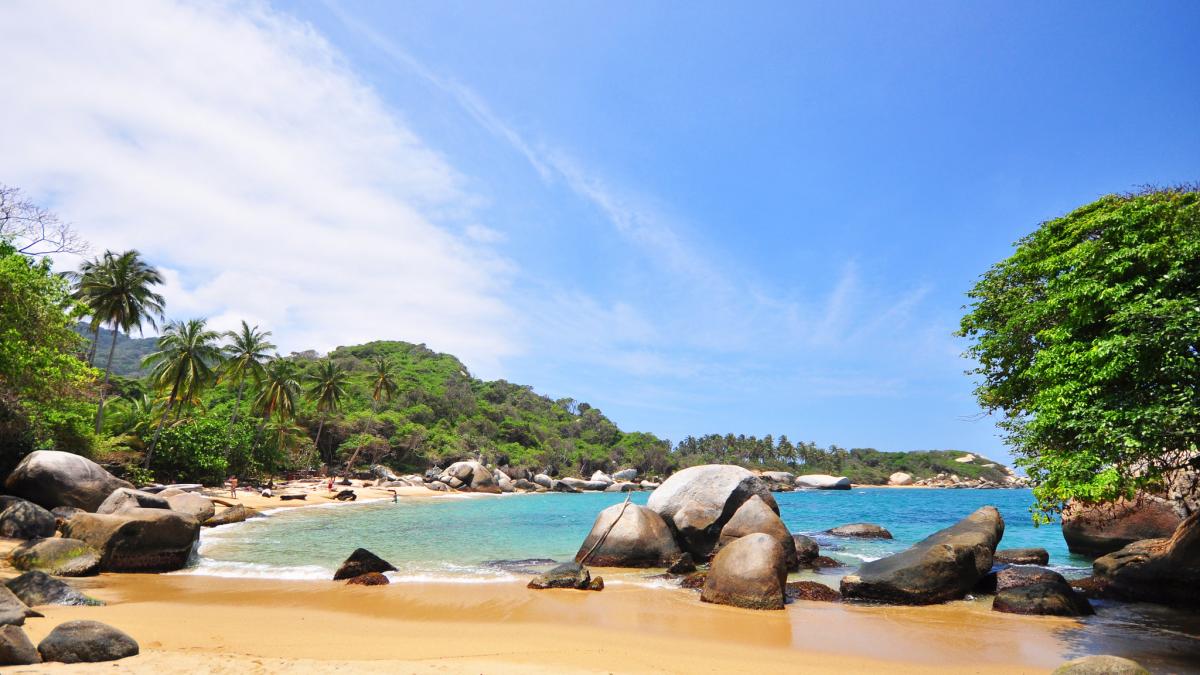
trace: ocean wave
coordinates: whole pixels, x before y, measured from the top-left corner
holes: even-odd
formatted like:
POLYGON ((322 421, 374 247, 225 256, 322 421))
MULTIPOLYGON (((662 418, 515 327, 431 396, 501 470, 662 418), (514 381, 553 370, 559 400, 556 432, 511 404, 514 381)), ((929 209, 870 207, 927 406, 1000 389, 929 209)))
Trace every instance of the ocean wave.
POLYGON ((202 558, 196 566, 170 573, 180 575, 190 575, 235 578, 292 580, 330 580, 333 571, 314 565, 296 566, 280 566, 267 564, 230 561, 222 561, 202 558))

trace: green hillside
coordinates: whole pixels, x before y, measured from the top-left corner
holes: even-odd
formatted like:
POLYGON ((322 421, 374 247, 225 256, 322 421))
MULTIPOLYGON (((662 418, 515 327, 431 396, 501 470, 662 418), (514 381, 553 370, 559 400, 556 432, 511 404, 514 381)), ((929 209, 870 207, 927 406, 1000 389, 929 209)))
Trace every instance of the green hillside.
MULTIPOLYGON (((144 357, 155 350, 156 337, 143 337, 131 338, 122 333, 118 335, 116 348, 113 354, 112 369, 113 374, 126 377, 143 377, 146 373, 141 367, 141 362, 144 357)), ((112 331, 102 327, 99 334, 98 346, 93 364, 102 369, 105 365, 112 339, 112 331)), ((87 339, 89 350, 92 333, 87 324, 82 322, 73 327, 75 331, 87 339)))

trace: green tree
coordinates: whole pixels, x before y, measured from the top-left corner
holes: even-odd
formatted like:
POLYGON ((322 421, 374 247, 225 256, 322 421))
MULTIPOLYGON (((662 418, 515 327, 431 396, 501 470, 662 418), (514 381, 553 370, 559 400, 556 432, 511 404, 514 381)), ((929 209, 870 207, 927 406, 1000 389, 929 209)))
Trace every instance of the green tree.
POLYGON ((21 455, 35 449, 53 448, 83 453, 89 451, 92 442, 91 407, 87 399, 97 373, 76 357, 84 340, 70 328, 85 311, 70 295, 67 282, 53 273, 49 259, 36 261, 20 253, 0 238, 0 473, 10 469, 21 455))
POLYGON ((118 254, 107 250, 101 259, 87 262, 76 276, 78 280, 77 297, 88 306, 94 326, 98 332, 99 324, 108 324, 113 333, 105 369, 95 421, 95 431, 99 434, 103 421, 105 400, 118 333, 124 331, 128 336, 135 327, 141 334, 144 324, 156 327, 155 318, 162 318, 165 300, 151 288, 163 284, 163 279, 157 269, 147 264, 135 249, 118 254))
MULTIPOLYGON (((320 452, 320 439, 328 414, 337 412, 340 406, 342 398, 346 395, 346 386, 348 382, 348 373, 339 365, 330 359, 326 359, 318 364, 317 368, 306 377, 309 383, 308 395, 310 400, 316 403, 316 409, 320 419, 316 436, 314 443, 320 452)), ((333 456, 327 457, 323 456, 329 465, 333 463, 333 456)))
POLYGON ((1033 482, 1040 516, 1059 510, 1067 500, 1103 501, 1157 486, 1164 476, 1187 465, 1198 466, 1200 433, 1200 247, 1200 193, 1194 187, 1106 197, 1045 224, 1017 243, 1015 253, 986 272, 969 294, 972 303, 959 332, 973 341, 967 353, 979 362, 977 397, 984 410, 1000 414, 999 424, 1033 482))
POLYGON ((185 322, 171 322, 158 341, 158 350, 144 358, 143 365, 152 369, 151 379, 157 390, 167 393, 167 401, 153 439, 145 455, 144 466, 148 468, 156 445, 166 420, 174 409, 177 421, 183 408, 197 400, 202 389, 212 382, 217 368, 221 362, 222 352, 217 343, 220 337, 219 333, 207 329, 205 319, 192 319, 185 322))
POLYGON ((385 357, 381 355, 373 360, 374 370, 372 388, 373 411, 378 411, 378 406, 381 399, 385 399, 390 402, 398 388, 394 378, 393 370, 385 357))
POLYGON ((227 359, 224 363, 222 376, 237 384, 237 390, 235 402, 229 424, 231 428, 236 421, 243 397, 246 380, 251 379, 256 385, 260 385, 265 374, 265 364, 269 357, 267 352, 274 349, 275 345, 269 342, 271 331, 260 331, 258 326, 251 327, 243 319, 239 331, 229 331, 224 334, 230 341, 225 350, 227 359))
POLYGON ((273 417, 277 423, 289 422, 295 418, 296 406, 299 388, 295 365, 292 361, 276 357, 265 366, 264 384, 253 406, 265 426, 273 417))

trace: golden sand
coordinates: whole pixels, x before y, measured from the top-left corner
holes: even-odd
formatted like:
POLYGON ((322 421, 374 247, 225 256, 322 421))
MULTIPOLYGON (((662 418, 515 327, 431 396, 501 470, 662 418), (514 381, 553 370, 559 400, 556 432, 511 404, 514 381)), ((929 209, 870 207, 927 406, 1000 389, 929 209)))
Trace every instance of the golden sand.
MULTIPOLYGON (((995 615, 985 604, 966 602, 923 608, 882 608, 799 602, 780 612, 758 612, 700 603, 695 592, 613 584, 600 593, 573 590, 531 591, 519 583, 397 584, 380 587, 356 587, 338 583, 229 579, 188 575, 105 575, 79 583, 85 591, 110 603, 107 607, 39 607, 47 617, 27 620, 26 629, 35 643, 62 621, 85 618, 105 621, 137 638, 143 654, 120 662, 121 672, 451 672, 498 673, 521 672, 705 673, 756 672, 1023 673, 1044 672, 1062 660, 1063 645, 1056 634, 1074 624, 1066 620, 995 615)), ((114 672, 112 663, 87 666, 46 665, 39 669, 114 672)))

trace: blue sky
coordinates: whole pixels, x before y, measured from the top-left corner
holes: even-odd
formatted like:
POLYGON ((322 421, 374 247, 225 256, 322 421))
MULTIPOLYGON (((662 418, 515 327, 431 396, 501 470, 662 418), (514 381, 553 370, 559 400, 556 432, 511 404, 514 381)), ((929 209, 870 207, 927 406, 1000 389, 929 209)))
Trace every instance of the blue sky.
POLYGON ((70 3, 14 3, 0 10, 0 33, 27 61, 22 73, 0 74, 0 84, 33 92, 27 105, 0 114, 0 123, 24 132, 0 138, 0 180, 24 187, 72 219, 98 247, 138 246, 171 273, 171 308, 226 324, 247 317, 273 329, 282 348, 322 348, 379 338, 406 339, 460 355, 477 374, 531 384, 542 393, 589 401, 622 425, 671 437, 714 432, 786 434, 793 439, 894 450, 952 447, 1004 455, 991 421, 977 419, 961 343, 952 334, 972 281, 1038 224, 1108 192, 1200 178, 1200 7, 1194 3, 779 3, 287 2, 199 6, 162 1, 131 6, 113 18, 70 3))

